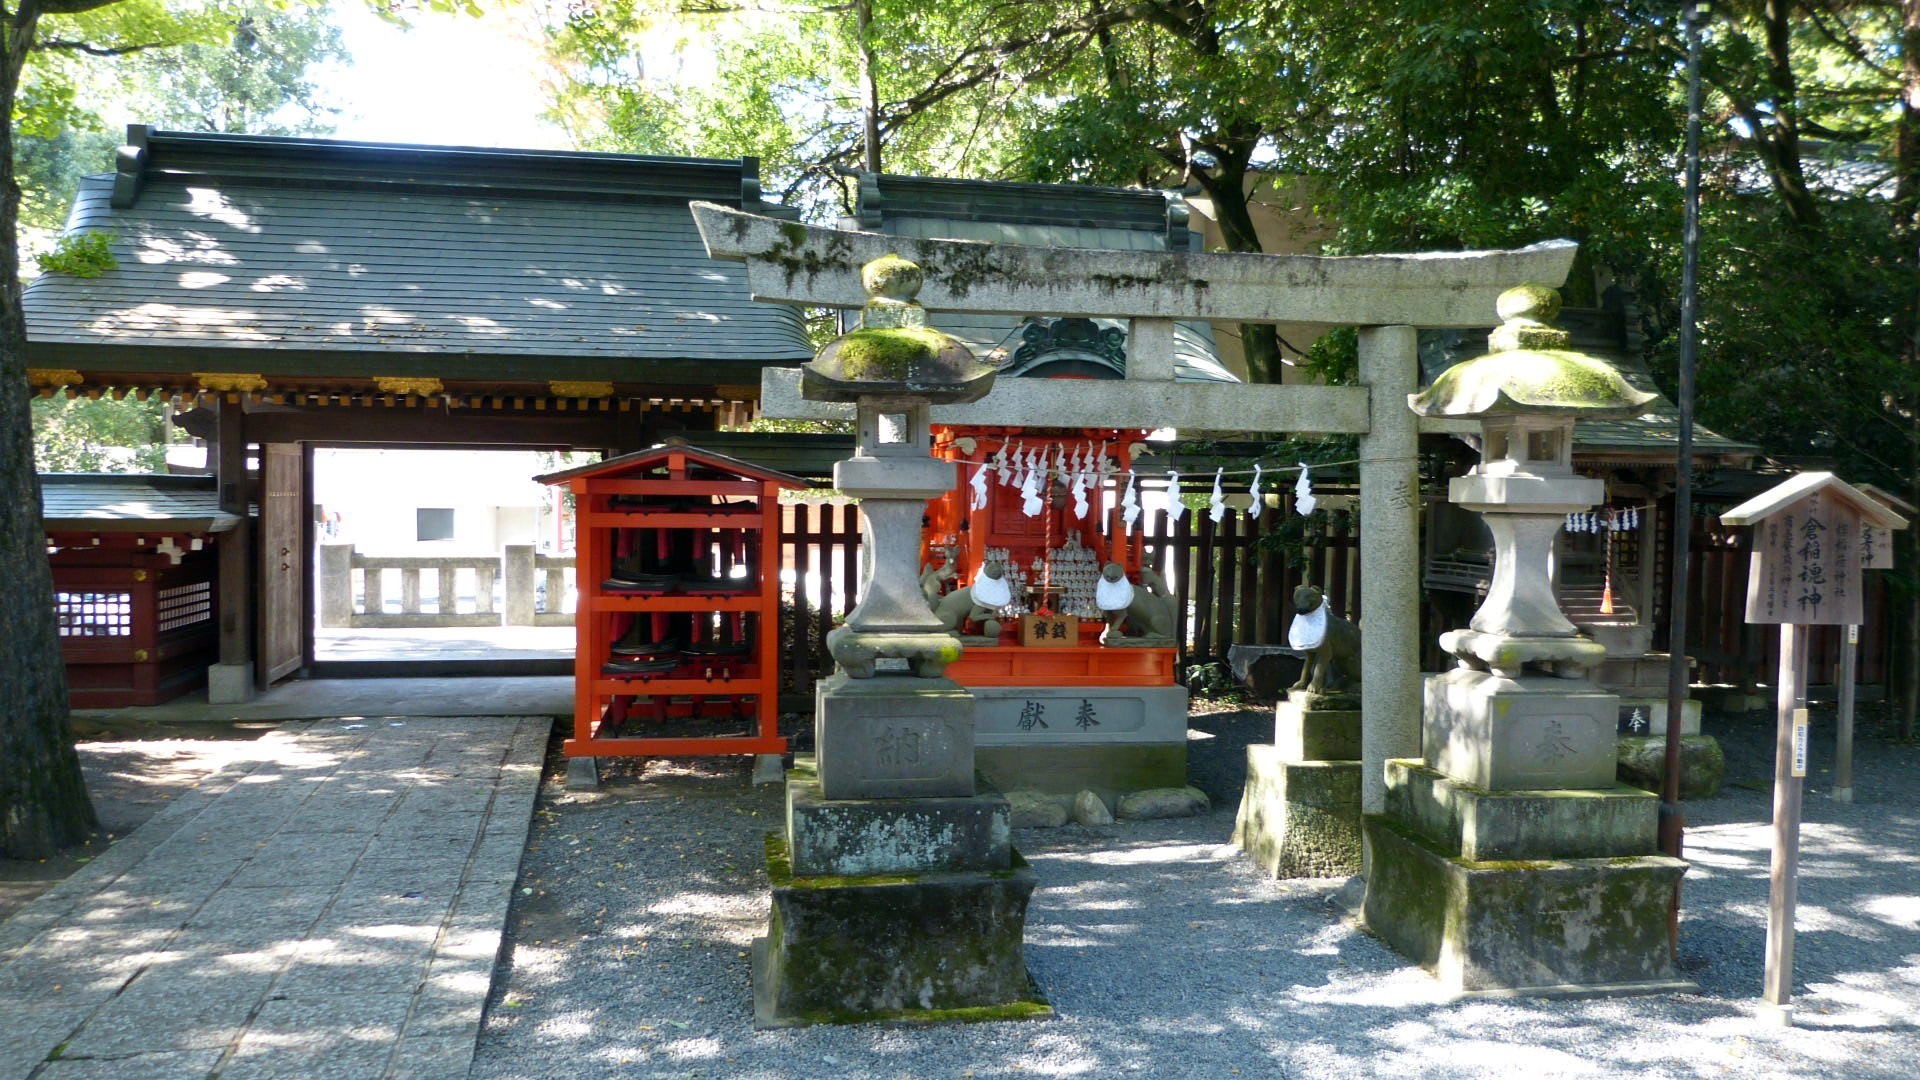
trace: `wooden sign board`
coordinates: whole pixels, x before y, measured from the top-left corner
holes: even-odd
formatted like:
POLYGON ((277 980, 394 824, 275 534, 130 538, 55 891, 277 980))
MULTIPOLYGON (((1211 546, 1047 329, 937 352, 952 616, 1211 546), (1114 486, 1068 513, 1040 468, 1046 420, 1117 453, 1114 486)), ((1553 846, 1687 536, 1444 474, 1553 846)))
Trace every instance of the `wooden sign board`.
POLYGON ((1863 520, 1859 512, 1823 488, 1774 512, 1756 523, 1746 610, 1747 623, 1843 625, 1862 621, 1863 520))
POLYGON ((1020 642, 1023 646, 1036 647, 1070 647, 1079 645, 1079 618, 1071 615, 1052 614, 1048 615, 1025 615, 1020 617, 1020 642))

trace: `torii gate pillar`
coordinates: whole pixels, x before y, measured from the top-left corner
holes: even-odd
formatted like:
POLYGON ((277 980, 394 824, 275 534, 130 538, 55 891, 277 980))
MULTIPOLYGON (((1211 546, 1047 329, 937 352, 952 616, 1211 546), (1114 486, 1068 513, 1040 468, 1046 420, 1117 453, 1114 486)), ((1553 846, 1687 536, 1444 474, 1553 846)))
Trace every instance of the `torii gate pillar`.
POLYGON ((1418 419, 1404 403, 1417 388, 1418 359, 1415 327, 1384 326, 1360 329, 1358 355, 1360 381, 1371 393, 1370 430, 1359 436, 1360 544, 1365 580, 1364 628, 1361 638, 1364 691, 1361 697, 1362 813, 1373 814, 1385 811, 1385 761, 1421 754, 1418 515, 1420 502, 1417 469, 1418 419))

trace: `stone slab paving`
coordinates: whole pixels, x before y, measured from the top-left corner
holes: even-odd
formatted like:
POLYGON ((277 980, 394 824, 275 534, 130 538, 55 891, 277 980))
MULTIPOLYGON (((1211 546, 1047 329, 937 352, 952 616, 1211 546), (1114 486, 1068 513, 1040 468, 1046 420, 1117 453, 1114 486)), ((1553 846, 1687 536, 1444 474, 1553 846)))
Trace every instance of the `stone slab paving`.
POLYGON ((380 1077, 465 1076, 473 1054, 531 818, 551 721, 544 716, 303 720, 262 736, 262 759, 225 768, 176 798, 161 813, 0 927, 0 1080, 219 1076, 223 1080, 281 1077, 380 1077))

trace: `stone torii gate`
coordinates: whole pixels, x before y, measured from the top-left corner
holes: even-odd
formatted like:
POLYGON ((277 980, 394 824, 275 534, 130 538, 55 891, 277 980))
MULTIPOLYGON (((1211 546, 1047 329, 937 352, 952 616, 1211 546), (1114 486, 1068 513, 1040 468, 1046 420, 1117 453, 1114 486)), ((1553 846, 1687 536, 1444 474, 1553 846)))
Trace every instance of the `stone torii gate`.
MULTIPOLYGON (((1570 271, 1577 244, 1555 240, 1515 250, 1335 257, 1076 249, 924 239, 813 227, 696 201, 691 207, 711 258, 746 262, 750 290, 755 300, 858 309, 868 298, 859 276, 863 264, 891 253, 917 262, 927 275, 918 299, 932 313, 946 311, 1117 319, 1128 321, 1126 379, 1111 381, 1004 380, 977 403, 934 407, 934 423, 1032 426, 1037 418, 1071 416, 1077 426, 1358 435, 1362 560, 1368 576, 1362 654, 1362 810, 1371 814, 1385 810, 1384 762, 1421 754, 1417 434, 1457 429, 1451 421, 1420 421, 1405 404, 1418 387, 1416 329, 1490 327, 1500 292, 1524 283, 1560 287, 1570 271), (1180 320, 1250 323, 1298 323, 1359 327, 1359 386, 1175 383, 1173 325, 1180 320)), ((803 400, 798 369, 767 369, 763 376, 762 411, 781 418, 851 419, 852 408, 803 400)))

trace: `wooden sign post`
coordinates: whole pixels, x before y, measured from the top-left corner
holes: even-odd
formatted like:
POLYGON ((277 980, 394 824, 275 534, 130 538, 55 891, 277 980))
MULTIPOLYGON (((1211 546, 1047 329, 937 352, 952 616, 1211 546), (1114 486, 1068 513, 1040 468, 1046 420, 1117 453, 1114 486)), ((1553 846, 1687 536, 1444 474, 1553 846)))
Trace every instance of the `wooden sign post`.
POLYGON ((1781 631, 1774 786, 1773 842, 1763 995, 1781 1024, 1790 1023, 1799 833, 1808 746, 1805 694, 1809 626, 1816 625, 1858 626, 1862 617, 1862 565, 1879 557, 1878 536, 1907 525, 1905 520, 1831 473, 1803 473, 1721 515, 1724 524, 1755 527, 1746 614, 1747 622, 1779 624, 1781 631))

